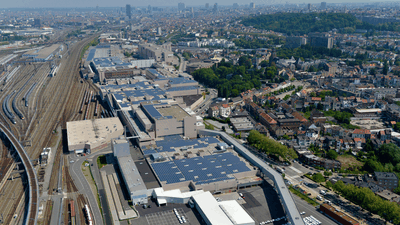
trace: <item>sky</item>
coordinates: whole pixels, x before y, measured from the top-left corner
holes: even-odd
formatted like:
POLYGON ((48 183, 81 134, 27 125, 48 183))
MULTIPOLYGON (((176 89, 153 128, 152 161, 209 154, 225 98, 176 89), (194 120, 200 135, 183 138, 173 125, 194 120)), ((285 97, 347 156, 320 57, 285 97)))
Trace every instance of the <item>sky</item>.
MULTIPOLYGON (((253 2, 257 5, 258 4, 276 4, 280 3, 281 4, 286 2, 298 4, 306 3, 319 4, 322 0, 310 0, 306 1, 302 0, 252 0, 247 1, 245 0, 167 0, 169 1, 161 0, 129 0, 131 1, 123 0, 99 0, 95 1, 91 0, 0 0, 0 8, 43 8, 66 7, 70 8, 91 7, 96 7, 97 5, 100 7, 123 7, 127 4, 134 6, 141 7, 150 5, 153 6, 173 6, 177 7, 178 3, 182 2, 186 4, 186 6, 203 6, 207 3, 209 3, 211 7, 214 3, 218 3, 218 5, 233 5, 233 3, 237 3, 240 5, 244 5, 253 2)), ((343 0, 334 0, 328 1, 324 0, 328 3, 344 3, 342 2, 350 3, 343 0)), ((352 0, 352 2, 363 2, 367 3, 378 2, 377 0, 372 1, 366 0, 352 0)))

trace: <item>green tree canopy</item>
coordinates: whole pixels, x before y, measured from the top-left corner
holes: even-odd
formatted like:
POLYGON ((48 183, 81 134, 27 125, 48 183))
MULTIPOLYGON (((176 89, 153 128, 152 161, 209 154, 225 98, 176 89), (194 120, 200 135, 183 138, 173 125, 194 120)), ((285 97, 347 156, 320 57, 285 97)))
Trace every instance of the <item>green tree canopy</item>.
POLYGON ((320 173, 316 173, 312 175, 312 180, 318 183, 325 182, 325 177, 320 173))
POLYGON ((377 214, 388 221, 392 220, 394 224, 400 224, 400 207, 397 203, 384 200, 380 197, 372 192, 369 188, 361 187, 357 187, 351 184, 350 185, 346 185, 340 180, 333 185, 333 189, 339 192, 347 199, 359 205, 363 208, 367 210, 377 214))
POLYGON ((260 80, 266 79, 266 75, 264 73, 264 69, 259 69, 252 67, 251 60, 248 56, 242 56, 239 60, 239 65, 233 65, 230 63, 223 60, 219 63, 210 68, 202 68, 197 70, 192 73, 193 78, 197 81, 203 84, 208 87, 217 89, 219 97, 236 97, 242 92, 255 88, 260 89, 262 84, 260 80))
POLYGON ((251 145, 260 150, 273 155, 282 157, 283 159, 287 159, 287 157, 296 158, 297 158, 297 156, 294 150, 283 145, 281 143, 269 138, 255 130, 251 130, 247 139, 250 145, 251 145))
POLYGON ((334 150, 332 150, 332 149, 328 151, 327 156, 329 158, 334 160, 338 157, 338 153, 334 150))

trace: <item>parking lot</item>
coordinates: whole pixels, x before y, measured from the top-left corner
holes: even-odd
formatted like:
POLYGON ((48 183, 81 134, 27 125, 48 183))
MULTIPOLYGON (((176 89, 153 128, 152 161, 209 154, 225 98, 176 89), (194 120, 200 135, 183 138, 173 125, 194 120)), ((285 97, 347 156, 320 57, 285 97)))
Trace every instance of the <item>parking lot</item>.
POLYGON ((140 218, 133 220, 133 224, 138 225, 169 224, 180 224, 178 220, 173 211, 174 208, 176 208, 180 215, 184 215, 187 221, 188 222, 184 224, 197 225, 204 224, 198 221, 202 221, 201 217, 196 210, 191 208, 185 204, 176 204, 168 203, 167 205, 159 207, 154 200, 149 200, 148 204, 146 204, 146 209, 142 205, 134 208, 139 212, 140 218), (172 218, 171 214, 173 216, 173 220, 172 218))
MULTIPOLYGON (((280 218, 285 216, 283 208, 276 192, 272 186, 269 183, 265 182, 262 186, 254 187, 246 189, 239 190, 238 192, 243 194, 246 203, 242 205, 249 214, 256 222, 256 224, 274 219, 280 218)), ((282 220, 274 222, 268 224, 280 225, 286 223, 286 220, 282 220)))
MULTIPOLYGON (((166 210, 168 211, 163 211, 150 214, 148 214, 146 215, 146 219, 149 225, 157 225, 161 224, 166 225, 173 225, 180 224, 180 223, 177 217, 173 211, 171 210, 166 210)), ((184 216, 185 217, 187 222, 184 224, 191 224, 184 211, 182 208, 178 208, 176 209, 180 216, 184 216)))

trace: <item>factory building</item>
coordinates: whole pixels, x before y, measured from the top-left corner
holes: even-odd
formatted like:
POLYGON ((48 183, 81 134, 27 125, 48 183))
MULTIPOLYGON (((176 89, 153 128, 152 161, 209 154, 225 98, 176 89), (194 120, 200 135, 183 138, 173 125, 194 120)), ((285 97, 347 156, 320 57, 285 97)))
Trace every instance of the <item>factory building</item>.
POLYGON ((117 161, 119 167, 126 187, 129 194, 130 199, 134 205, 137 204, 148 204, 148 191, 138 169, 132 159, 130 152, 129 145, 127 140, 123 138, 117 139, 112 139, 112 146, 114 157, 116 157, 117 161))
POLYGON ((119 119, 113 117, 111 118, 106 118, 90 120, 75 121, 67 122, 67 126, 68 148, 70 152, 81 153, 88 152, 88 153, 97 151, 97 150, 107 146, 110 142, 112 138, 116 138, 124 134, 124 129, 119 119))
POLYGON ((168 77, 163 75, 155 69, 149 69, 145 71, 147 79, 142 76, 135 76, 126 83, 118 85, 111 84, 100 87, 101 91, 100 95, 102 100, 114 110, 121 110, 118 114, 122 121, 127 127, 131 136, 139 136, 138 143, 141 146, 150 144, 154 139, 165 136, 172 135, 182 135, 188 138, 196 138, 198 129, 203 129, 204 125, 201 118, 197 117, 191 110, 197 105, 201 104, 204 100, 201 94, 202 92, 197 81, 193 80, 189 77, 168 77))
POLYGON ((236 200, 224 201, 219 202, 214 198, 210 192, 205 192, 200 194, 194 195, 192 198, 196 208, 204 220, 207 225, 255 225, 255 222, 240 205, 236 200))
POLYGON ((142 146, 142 151, 164 190, 170 190, 183 188, 195 190, 226 192, 233 191, 243 187, 261 184, 262 180, 256 177, 258 171, 254 169, 248 162, 243 160, 234 152, 230 146, 214 137, 206 137, 194 139, 186 139, 179 135, 173 135, 160 138, 153 144, 146 146, 142 146))
POLYGON ((171 45, 169 44, 160 45, 144 44, 139 44, 138 51, 140 58, 145 59, 153 59, 157 62, 164 62, 168 64, 177 64, 178 62, 173 53, 171 50, 171 45))
POLYGON ((21 56, 24 58, 39 62, 43 62, 47 61, 51 59, 55 56, 59 55, 63 50, 63 45, 57 44, 53 44, 52 46, 44 48, 32 50, 25 53, 21 56))

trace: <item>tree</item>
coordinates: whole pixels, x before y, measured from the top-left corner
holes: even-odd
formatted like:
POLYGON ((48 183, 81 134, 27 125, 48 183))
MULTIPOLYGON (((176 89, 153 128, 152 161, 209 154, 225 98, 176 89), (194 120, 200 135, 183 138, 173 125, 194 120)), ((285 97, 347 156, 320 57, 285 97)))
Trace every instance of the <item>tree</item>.
POLYGON ((328 176, 327 177, 332 175, 332 172, 328 171, 324 171, 324 176, 328 176))
POLYGON ((351 184, 347 185, 344 184, 343 181, 340 180, 334 184, 333 187, 334 190, 341 193, 345 198, 357 204, 371 212, 379 215, 383 218, 390 221, 390 220, 395 224, 400 224, 400 208, 397 203, 384 200, 373 192, 368 188, 362 187, 357 187, 351 184))
POLYGON ((334 150, 332 150, 332 149, 328 151, 327 156, 329 158, 334 160, 338 157, 338 153, 334 150))
POLYGON ((385 75, 387 75, 388 71, 389 67, 388 69, 388 64, 386 60, 384 63, 383 71, 381 72, 385 75))
POLYGON ((309 146, 309 150, 315 153, 319 152, 320 148, 319 150, 319 147, 313 144, 310 144, 309 146))
POLYGON ((295 158, 297 158, 297 156, 293 149, 289 148, 288 148, 280 143, 270 138, 269 138, 255 130, 251 130, 247 139, 249 144, 258 149, 268 154, 277 156, 282 158, 285 159, 288 157, 295 158))
POLYGON ((376 75, 377 73, 377 72, 376 68, 371 68, 369 72, 370 72, 370 75, 376 75))
POLYGON ((366 163, 364 164, 363 168, 364 170, 370 172, 368 173, 372 173, 376 171, 383 171, 383 167, 381 163, 373 160, 372 159, 368 159, 366 163))
POLYGON ((282 136, 282 138, 287 140, 291 140, 291 138, 286 134, 282 136))
POLYGON ((381 145, 376 153, 377 157, 378 157, 380 162, 383 163, 390 163, 393 165, 397 165, 395 164, 400 163, 400 148, 396 145, 392 143, 388 143, 390 144, 385 144, 381 145))
POLYGON ((290 95, 285 95, 283 99, 283 100, 287 101, 290 97, 290 95))
POLYGON ((264 60, 259 64, 261 67, 265 67, 264 68, 268 66, 268 62, 264 60))
POLYGON ((371 139, 367 139, 366 143, 363 149, 364 152, 368 152, 366 153, 373 151, 371 152, 375 152, 375 148, 373 143, 372 143, 371 139))
POLYGON ((318 183, 325 182, 325 177, 320 173, 316 173, 312 175, 312 180, 318 183))

